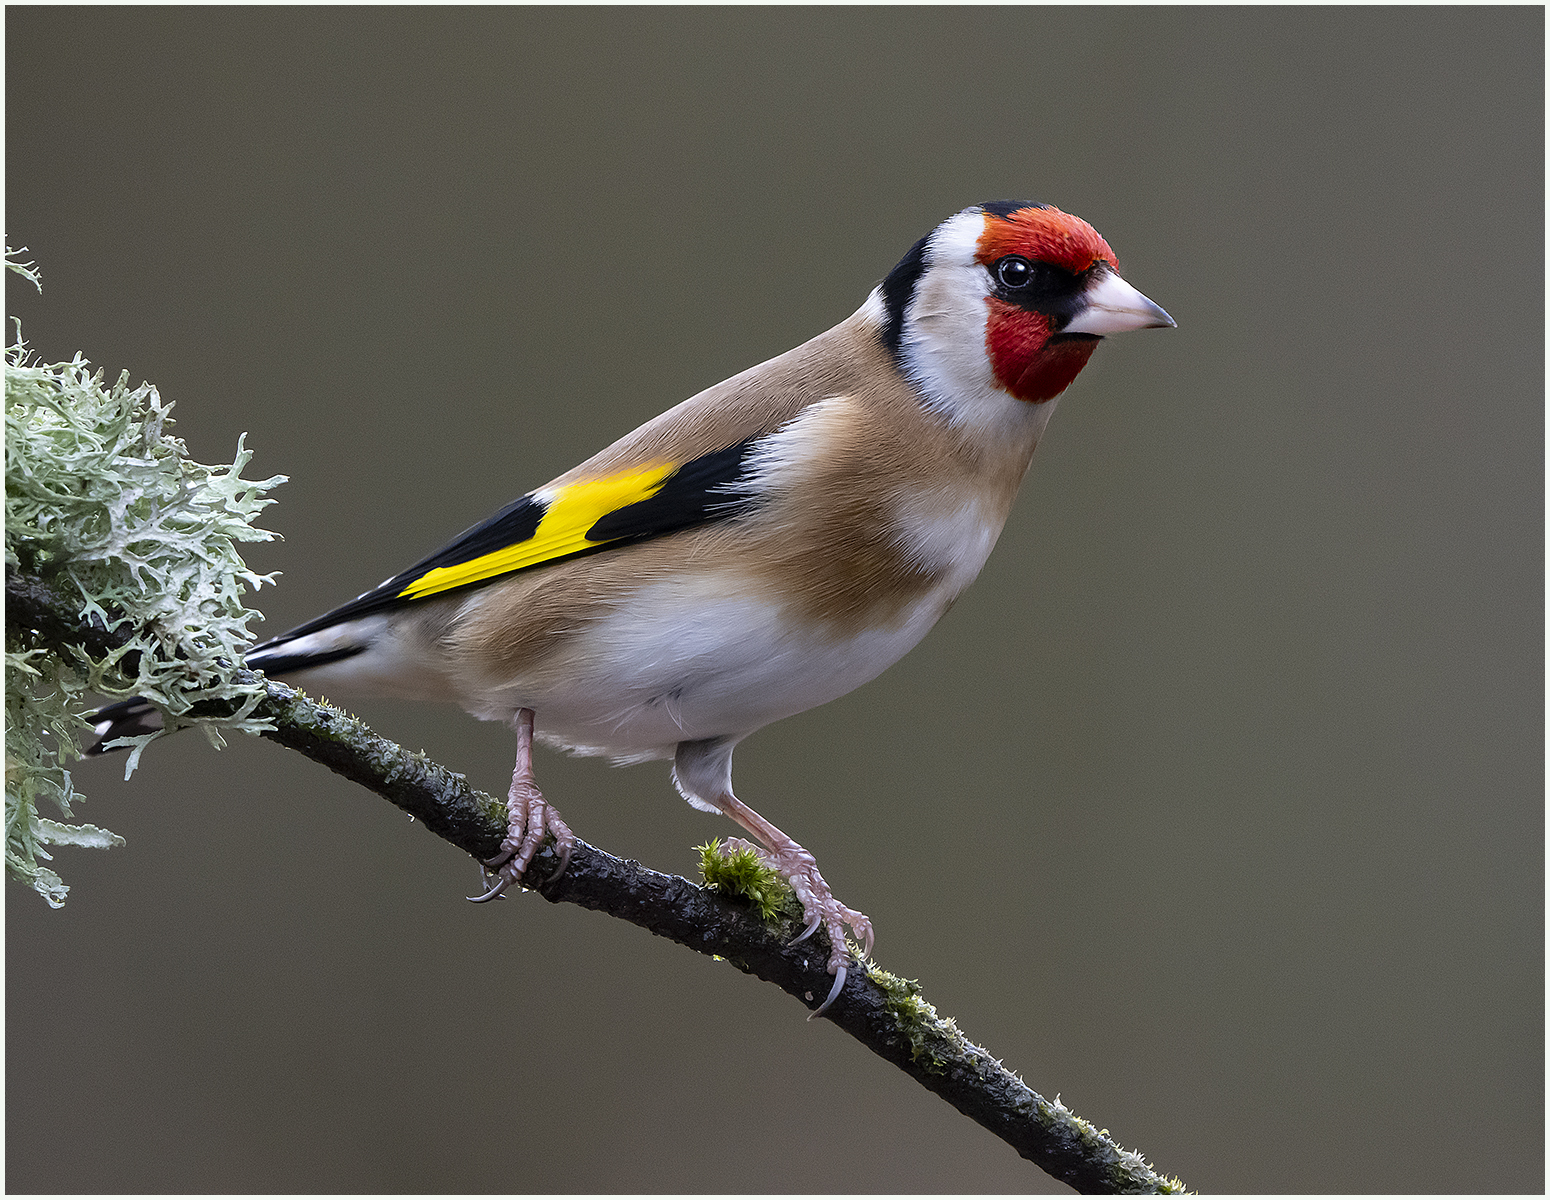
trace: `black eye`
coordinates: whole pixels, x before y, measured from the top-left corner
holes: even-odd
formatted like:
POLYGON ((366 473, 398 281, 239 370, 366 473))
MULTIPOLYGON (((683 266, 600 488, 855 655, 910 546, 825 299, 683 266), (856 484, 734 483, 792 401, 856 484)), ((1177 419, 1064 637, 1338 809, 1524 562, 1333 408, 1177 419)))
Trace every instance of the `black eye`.
POLYGON ((1019 256, 1007 256, 997 261, 994 268, 998 281, 1004 286, 1011 289, 1019 289, 1027 286, 1032 276, 1032 267, 1028 260, 1019 256))

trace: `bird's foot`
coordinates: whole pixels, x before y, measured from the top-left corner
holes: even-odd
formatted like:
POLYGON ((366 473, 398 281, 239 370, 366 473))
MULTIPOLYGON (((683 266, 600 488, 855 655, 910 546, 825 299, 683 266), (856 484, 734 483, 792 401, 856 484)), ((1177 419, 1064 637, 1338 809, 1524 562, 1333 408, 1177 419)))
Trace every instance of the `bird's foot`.
POLYGON ((508 798, 508 831, 497 854, 483 863, 488 890, 482 894, 467 898, 475 902, 489 901, 499 896, 510 885, 519 881, 546 838, 552 836, 555 850, 560 860, 558 867, 546 882, 551 882, 565 872, 574 847, 575 836, 555 809, 548 804, 536 784, 528 780, 514 780, 508 798))
POLYGON ((837 900, 819 872, 813 854, 789 839, 778 849, 773 850, 739 838, 732 838, 725 844, 728 849, 748 849, 759 855, 789 883, 802 906, 807 926, 792 944, 803 941, 822 926, 828 936, 831 949, 826 968, 836 979, 825 1002, 811 1013, 809 1019, 815 1018, 826 1010, 842 990, 852 961, 847 935, 853 936, 860 945, 862 959, 870 957, 874 939, 872 923, 867 916, 842 904, 837 900))

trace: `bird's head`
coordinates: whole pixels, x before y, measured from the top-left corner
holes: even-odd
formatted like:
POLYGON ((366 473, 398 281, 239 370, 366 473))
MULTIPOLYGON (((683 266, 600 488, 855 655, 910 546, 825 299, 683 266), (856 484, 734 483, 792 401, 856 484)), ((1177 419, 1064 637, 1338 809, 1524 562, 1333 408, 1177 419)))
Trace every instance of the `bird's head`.
POLYGON ((1112 249, 1089 223, 1050 206, 996 200, 956 213, 919 241, 881 284, 871 301, 883 339, 900 369, 920 386, 930 401, 953 410, 989 390, 1037 405, 1054 398, 1072 382, 1104 335, 1134 329, 1175 325, 1167 313, 1120 277, 1112 249))

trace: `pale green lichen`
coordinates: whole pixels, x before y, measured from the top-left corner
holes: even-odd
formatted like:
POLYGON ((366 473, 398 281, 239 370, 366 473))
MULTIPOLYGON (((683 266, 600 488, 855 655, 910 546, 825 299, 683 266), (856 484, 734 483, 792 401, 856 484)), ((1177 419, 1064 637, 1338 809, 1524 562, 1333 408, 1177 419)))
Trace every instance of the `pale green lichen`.
POLYGON ((800 917, 801 909, 790 886, 780 875, 757 851, 746 845, 724 848, 720 839, 715 839, 694 849, 700 854, 700 870, 704 884, 727 895, 741 897, 749 901, 762 920, 769 922, 783 915, 800 917))
MULTIPOLYGON (((46 846, 112 846, 123 840, 94 826, 62 823, 38 815, 38 800, 47 798, 67 819, 79 798, 65 764, 79 755, 80 713, 87 690, 113 697, 144 696, 164 710, 168 730, 198 723, 218 746, 222 729, 256 732, 268 726, 250 716, 263 691, 231 678, 251 637, 246 625, 257 613, 242 605, 244 591, 273 579, 248 570, 236 545, 275 536, 251 524, 283 476, 257 482, 240 477, 251 455, 240 440, 231 466, 209 467, 191 461, 181 440, 169 435, 171 405, 150 384, 129 388, 127 371, 109 388, 78 354, 71 362, 43 364, 27 352, 18 326, 16 340, 6 351, 5 410, 6 465, 5 566, 42 577, 78 598, 81 613, 129 635, 126 646, 103 659, 33 643, 26 630, 8 629, 6 652, 6 860, 8 875, 32 886, 53 906, 62 903, 68 888, 49 867, 46 846), (191 719, 190 707, 201 698, 234 701, 233 717, 191 719)), ((6 265, 36 284, 37 272, 6 249, 6 265)), ((152 734, 131 739, 127 776, 152 734)))

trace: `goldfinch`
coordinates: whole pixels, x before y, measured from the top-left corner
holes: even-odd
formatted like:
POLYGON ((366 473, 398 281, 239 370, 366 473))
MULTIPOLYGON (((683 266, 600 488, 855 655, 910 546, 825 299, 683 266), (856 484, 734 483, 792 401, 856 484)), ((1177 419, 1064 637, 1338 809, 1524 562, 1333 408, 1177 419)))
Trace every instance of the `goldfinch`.
MULTIPOLYGON (((253 649, 247 665, 324 694, 376 694, 454 701, 478 718, 509 723, 518 738, 507 834, 483 901, 521 877, 546 837, 553 837, 563 872, 574 837, 534 782, 532 741, 624 763, 671 759, 676 787, 693 807, 730 816, 796 891, 812 932, 824 926, 830 942, 831 1002, 846 980, 849 934, 870 954, 871 921, 837 901, 807 850, 733 795, 733 748, 760 727, 837 698, 872 679, 916 645, 979 573, 999 535, 1057 396, 1073 381, 1105 334, 1174 324, 1169 315, 1120 277, 1111 247, 1087 222, 1049 206, 1000 200, 961 210, 916 243, 853 315, 806 343, 682 402, 355 600, 253 649)), ((156 727, 158 716, 132 700, 98 713, 102 742, 156 727)))

